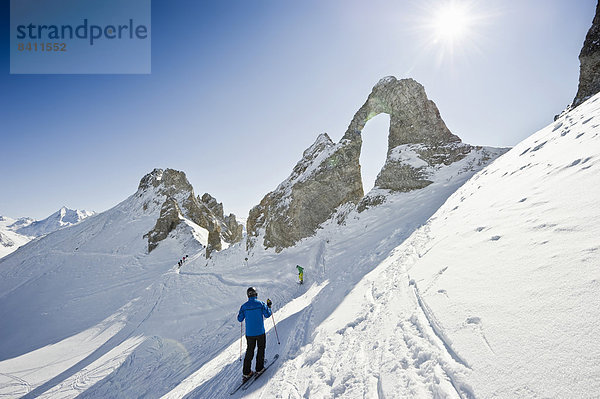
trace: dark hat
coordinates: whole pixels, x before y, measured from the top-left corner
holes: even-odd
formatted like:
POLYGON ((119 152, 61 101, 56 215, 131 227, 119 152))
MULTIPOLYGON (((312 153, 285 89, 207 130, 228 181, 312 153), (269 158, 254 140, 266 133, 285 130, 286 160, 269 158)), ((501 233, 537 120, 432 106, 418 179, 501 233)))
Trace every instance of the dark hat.
POLYGON ((257 290, 253 287, 249 287, 247 290, 247 295, 249 298, 252 297, 257 297, 258 295, 257 290))

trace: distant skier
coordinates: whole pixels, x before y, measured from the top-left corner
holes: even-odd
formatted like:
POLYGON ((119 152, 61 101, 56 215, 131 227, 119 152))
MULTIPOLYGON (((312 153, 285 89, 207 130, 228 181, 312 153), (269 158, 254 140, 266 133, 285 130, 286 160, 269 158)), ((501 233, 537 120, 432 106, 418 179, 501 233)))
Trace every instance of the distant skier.
POLYGON ((258 293, 254 287, 249 287, 247 290, 248 301, 241 306, 237 318, 239 322, 246 320, 246 331, 247 349, 244 360, 243 369, 243 381, 247 380, 254 374, 251 369, 251 365, 255 348, 258 344, 256 363, 256 373, 262 373, 264 366, 264 360, 266 344, 266 337, 264 323, 264 318, 269 318, 272 314, 271 308, 272 302, 268 298, 266 303, 257 299, 258 293))
POLYGON ((178 262, 178 269, 181 268, 182 264, 182 262, 180 259, 178 262))
POLYGON ((301 266, 297 265, 296 267, 298 271, 299 277, 299 284, 303 284, 303 270, 304 270, 301 266))

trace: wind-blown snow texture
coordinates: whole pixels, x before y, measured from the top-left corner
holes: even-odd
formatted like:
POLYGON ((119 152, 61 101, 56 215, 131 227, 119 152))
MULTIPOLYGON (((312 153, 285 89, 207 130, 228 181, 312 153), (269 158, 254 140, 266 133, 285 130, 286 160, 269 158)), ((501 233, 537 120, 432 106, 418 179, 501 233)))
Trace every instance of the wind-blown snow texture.
POLYGON ((0 395, 7 397, 107 397, 224 398, 241 376, 239 325, 235 318, 249 285, 258 286, 260 299, 273 299, 280 346, 268 319, 267 358, 278 352, 282 358, 249 389, 232 397, 267 398, 446 397, 450 398, 595 397, 600 390, 600 345, 597 340, 600 316, 600 209, 600 96, 596 96, 523 142, 464 184, 480 167, 473 155, 437 171, 434 183, 421 190, 390 195, 385 203, 360 213, 350 209, 343 226, 331 220, 317 234, 280 253, 256 248, 246 263, 243 244, 237 244, 205 261, 196 242, 182 239, 190 234, 176 234, 147 256, 143 239, 134 232, 149 230, 160 210, 140 211, 145 199, 134 196, 111 210, 29 244, 26 249, 0 260, 0 395), (188 249, 192 258, 176 273, 176 257, 188 249), (305 285, 297 285, 296 263, 305 266, 305 285))

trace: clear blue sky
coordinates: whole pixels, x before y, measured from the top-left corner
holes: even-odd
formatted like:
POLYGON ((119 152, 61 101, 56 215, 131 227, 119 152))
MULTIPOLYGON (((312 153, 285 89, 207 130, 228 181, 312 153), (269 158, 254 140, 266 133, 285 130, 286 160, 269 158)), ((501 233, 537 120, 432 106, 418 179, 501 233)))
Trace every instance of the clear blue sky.
MULTIPOLYGON (((431 41, 431 29, 424 27, 447 0, 405 0, 185 1, 152 1, 152 75, 10 75, 8 52, 9 0, 2 0, 0 58, 0 216, 44 218, 62 206, 103 212, 134 193, 142 176, 156 167, 184 170, 198 195, 208 192, 224 203, 225 211, 245 217, 249 209, 287 177, 303 152, 321 132, 327 132, 336 141, 340 139, 356 110, 362 105, 374 84, 383 76, 412 77, 424 85, 430 99, 435 101, 450 130, 469 144, 512 146, 547 124, 573 100, 577 87, 579 67, 578 55, 595 12, 595 0, 466 0, 476 21, 450 55, 443 43, 431 41)), ((367 123, 365 135, 366 164, 381 165, 385 151, 385 117, 367 123)))

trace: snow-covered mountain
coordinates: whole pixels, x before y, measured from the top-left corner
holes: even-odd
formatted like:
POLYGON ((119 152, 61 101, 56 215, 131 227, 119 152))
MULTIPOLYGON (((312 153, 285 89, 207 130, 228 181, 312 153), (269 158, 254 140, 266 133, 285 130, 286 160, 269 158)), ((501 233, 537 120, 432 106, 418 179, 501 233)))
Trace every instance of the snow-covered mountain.
POLYGON ((53 232, 59 229, 79 223, 84 219, 95 214, 94 212, 82 210, 73 210, 63 206, 63 207, 53 214, 42 220, 38 221, 34 221, 22 227, 17 228, 15 231, 23 236, 38 237, 53 232))
MULTIPOLYGON (((599 94, 524 141, 483 170, 480 150, 432 172, 429 186, 408 192, 380 192, 387 197, 379 206, 346 208, 342 225, 335 217, 323 224, 315 234, 280 252, 255 246, 249 254, 241 242, 205 258, 202 229, 184 216, 150 254, 143 233, 153 230, 168 199, 163 186, 141 185, 136 193, 112 209, 34 241, 24 249, 0 261, 0 392, 6 397, 108 397, 223 398, 241 377, 239 327, 235 317, 248 285, 258 286, 260 299, 273 298, 275 314, 268 326, 267 357, 281 356, 265 378, 232 397, 445 397, 450 398, 593 397, 600 387, 596 362, 600 349, 594 334, 599 326, 599 237, 600 99, 599 94), (305 285, 296 285, 295 264, 305 266, 305 285), (179 271, 175 263, 184 252, 191 256, 179 271)), ((178 209, 189 195, 174 194, 178 209)))
POLYGON ((20 247, 24 245, 32 239, 31 237, 25 236, 14 231, 35 221, 29 218, 21 218, 16 220, 6 216, 0 216, 0 258, 1 258, 13 252, 20 247))
POLYGON ((39 221, 26 217, 20 218, 16 220, 5 216, 0 216, 0 258, 4 257, 34 239, 62 228, 76 224, 87 217, 91 216, 95 213, 83 210, 73 210, 63 207, 61 209, 47 218, 39 221))

